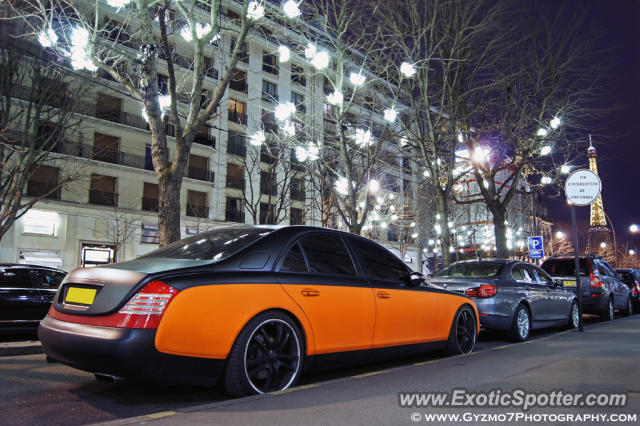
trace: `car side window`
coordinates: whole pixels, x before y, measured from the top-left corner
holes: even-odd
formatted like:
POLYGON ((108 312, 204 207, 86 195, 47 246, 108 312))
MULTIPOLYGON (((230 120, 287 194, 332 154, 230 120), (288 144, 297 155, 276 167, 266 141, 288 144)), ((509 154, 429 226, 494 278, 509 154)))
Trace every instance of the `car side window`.
POLYGON ((33 276, 35 280, 36 286, 40 288, 57 288, 61 282, 64 275, 52 271, 44 270, 35 270, 33 276))
POLYGON ((279 271, 292 272, 308 272, 307 266, 302 251, 298 242, 296 242, 290 249, 281 266, 279 271))
POLYGON ((603 261, 599 261, 599 263, 604 269, 606 275, 612 278, 616 278, 617 280, 617 276, 616 274, 613 270, 607 263, 603 261))
POLYGON ((605 277, 609 275, 608 274, 606 270, 606 267, 599 261, 594 261, 595 265, 597 265, 598 273, 601 277, 605 277))
POLYGON ((33 284, 28 271, 24 269, 7 269, 5 270, 0 270, 0 288, 33 288, 33 284))
POLYGON ((335 234, 315 234, 301 238, 300 244, 306 255, 309 264, 310 272, 347 275, 355 275, 355 269, 350 256, 346 248, 339 235, 335 234))
POLYGON ((524 265, 518 265, 514 267, 512 271, 512 275, 516 281, 521 282, 535 282, 535 278, 532 278, 524 265))
POLYGON ((536 273, 539 280, 541 284, 544 284, 549 286, 553 286, 554 282, 552 278, 543 270, 539 268, 535 267, 533 267, 533 269, 536 273))
MULTIPOLYGON (((366 271, 371 278, 376 279, 394 281, 402 285, 406 285, 409 280, 409 273, 404 263, 398 258, 383 248, 372 242, 353 237, 350 241, 351 245, 355 248, 366 271)), ((450 276, 454 276, 452 269, 450 276)))

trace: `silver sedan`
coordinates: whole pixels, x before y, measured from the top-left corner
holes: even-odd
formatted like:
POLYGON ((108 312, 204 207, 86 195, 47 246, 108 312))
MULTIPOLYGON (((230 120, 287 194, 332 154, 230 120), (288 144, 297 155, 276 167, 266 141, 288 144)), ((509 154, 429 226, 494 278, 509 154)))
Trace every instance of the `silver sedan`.
POLYGON ((560 281, 556 282, 544 271, 535 265, 521 261, 494 259, 457 262, 437 272, 427 279, 428 283, 444 287, 448 290, 464 294, 473 299, 479 312, 481 327, 488 329, 507 330, 513 340, 524 341, 529 337, 531 330, 554 326, 577 327, 579 318, 575 293, 564 289, 560 281))

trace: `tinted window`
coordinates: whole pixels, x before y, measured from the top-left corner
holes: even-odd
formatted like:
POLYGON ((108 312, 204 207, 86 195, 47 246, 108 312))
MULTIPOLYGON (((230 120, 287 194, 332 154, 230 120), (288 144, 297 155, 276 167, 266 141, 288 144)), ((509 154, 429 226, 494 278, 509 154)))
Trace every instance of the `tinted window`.
POLYGON ((297 241, 291 248, 288 253, 280 268, 280 271, 295 272, 308 272, 306 263, 300 247, 297 241))
POLYGON ((360 260, 370 277, 376 279, 400 281, 404 284, 408 282, 409 278, 409 273, 403 262, 394 255, 383 248, 371 242, 359 239, 352 239, 351 242, 358 253, 360 260))
POLYGON ((0 287, 9 288, 31 288, 33 287, 31 279, 29 273, 26 269, 5 269, 7 270, 0 269, 0 287))
POLYGON ((338 235, 332 234, 313 234, 312 236, 308 236, 301 239, 300 243, 307 257, 309 264, 310 271, 320 273, 350 275, 355 275, 355 270, 351 259, 342 241, 338 235))
POLYGON ((549 286, 553 286, 554 284, 553 279, 552 279, 542 270, 533 266, 529 266, 534 272, 537 276, 541 284, 544 284, 549 286))
POLYGON ((628 271, 619 271, 620 274, 624 283, 630 285, 634 284, 634 280, 635 282, 633 275, 628 271))
POLYGON ((604 262, 600 261, 596 261, 595 263, 596 263, 600 277, 612 277, 613 275, 612 273, 604 262))
POLYGON ((214 230, 196 235, 173 243, 154 251, 142 257, 147 258, 166 258, 181 259, 204 260, 220 260, 226 258, 239 251, 266 235, 270 234, 274 230, 269 228, 237 227, 223 227, 214 230))
POLYGON ((35 286, 39 288, 50 288, 54 289, 58 287, 65 275, 51 271, 47 270, 42 270, 38 269, 36 270, 32 270, 31 274, 34 281, 35 286))
MULTIPOLYGON (((575 276, 575 266, 574 259, 551 259, 544 262, 540 267, 551 276, 575 276)), ((579 259, 580 275, 585 277, 588 273, 587 263, 586 259, 579 259)))
POLYGON ((434 277, 442 277, 449 276, 450 270, 450 268, 444 268, 431 275, 434 277))
POLYGON ((463 263, 458 263, 454 264, 448 268, 448 274, 439 274, 445 270, 435 273, 434 276, 467 277, 491 277, 496 276, 500 273, 504 266, 504 263, 490 262, 465 262, 463 263))

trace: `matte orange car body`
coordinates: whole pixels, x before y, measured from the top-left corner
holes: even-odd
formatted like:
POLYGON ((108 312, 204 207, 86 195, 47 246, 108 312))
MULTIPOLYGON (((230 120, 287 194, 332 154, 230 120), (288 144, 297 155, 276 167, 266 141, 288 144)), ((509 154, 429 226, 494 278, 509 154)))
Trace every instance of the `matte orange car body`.
POLYGON ((227 357, 236 338, 244 326, 258 313, 271 309, 281 309, 289 312, 298 320, 305 335, 306 355, 313 355, 447 340, 455 313, 461 305, 467 303, 473 308, 478 318, 475 305, 457 296, 435 292, 382 289, 363 287, 303 285, 289 284, 217 284, 189 288, 179 293, 171 303, 164 314, 156 335, 155 344, 159 351, 170 354, 222 359, 227 357))

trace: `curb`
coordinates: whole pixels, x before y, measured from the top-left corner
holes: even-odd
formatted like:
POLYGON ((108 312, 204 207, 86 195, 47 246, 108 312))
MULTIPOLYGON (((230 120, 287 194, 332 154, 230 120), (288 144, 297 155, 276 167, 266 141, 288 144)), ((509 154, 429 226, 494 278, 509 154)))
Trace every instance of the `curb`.
POLYGON ((0 357, 16 356, 25 355, 42 354, 43 350, 40 342, 22 342, 14 344, 0 344, 0 357))

